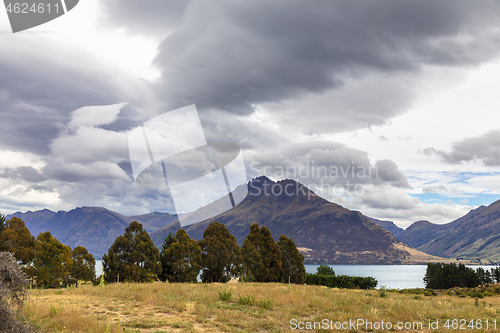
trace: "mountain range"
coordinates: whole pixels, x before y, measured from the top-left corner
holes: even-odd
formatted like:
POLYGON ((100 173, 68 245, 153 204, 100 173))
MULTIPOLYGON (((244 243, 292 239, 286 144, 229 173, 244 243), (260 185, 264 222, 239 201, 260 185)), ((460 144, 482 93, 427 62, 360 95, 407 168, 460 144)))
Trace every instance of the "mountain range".
MULTIPOLYGON (((200 222, 183 227, 192 238, 199 240, 208 224, 215 221, 225 224, 241 246, 252 222, 267 226, 276 240, 283 234, 293 239, 309 263, 364 264, 391 264, 436 261, 437 257, 475 259, 500 259, 500 200, 487 207, 481 206, 461 218, 447 224, 438 225, 427 221, 417 221, 405 230, 391 222, 368 217, 357 211, 350 210, 322 198, 298 182, 289 179, 275 182, 263 175, 236 189, 240 191, 247 185, 248 195, 240 204, 221 214, 208 218, 224 204, 226 198, 222 198, 183 217, 183 221, 195 220, 200 222), (292 191, 275 191, 287 189, 292 191)), ((31 212, 10 214, 7 218, 15 216, 24 220, 28 228, 35 237, 41 232, 50 231, 57 239, 73 248, 80 245, 85 247, 99 260, 117 237, 122 234, 131 221, 139 221, 158 247, 169 233, 175 234, 181 226, 175 214, 157 212, 134 216, 125 216, 102 207, 81 207, 68 211, 53 212, 47 209, 31 212)))
MULTIPOLYGON (((236 238, 240 245, 248 233, 250 225, 254 223, 267 226, 276 240, 283 234, 293 239, 308 263, 369 264, 392 264, 405 262, 412 257, 410 249, 402 244, 389 232, 359 212, 350 210, 321 198, 306 187, 291 179, 275 182, 262 175, 248 183, 248 195, 239 205, 221 214, 185 227, 186 232, 194 239, 202 239, 205 228, 213 221, 225 224, 229 230, 236 238)), ((174 234, 181 227, 177 221, 150 234, 155 245, 160 245, 163 239, 170 233, 174 234)), ((221 199, 191 214, 199 216, 204 211, 215 211, 214 207, 222 204, 225 200, 221 199)))
POLYGON ((493 261, 500 261, 500 200, 488 206, 480 206, 479 208, 472 210, 464 216, 450 223, 438 225, 427 221, 419 221, 414 223, 401 233, 398 234, 397 238, 407 245, 433 255, 450 258, 477 259, 487 259, 493 261))
POLYGON ((22 219, 33 236, 37 236, 40 232, 50 231, 52 235, 64 244, 68 245, 72 248, 79 246, 85 246, 95 257, 100 259, 109 248, 117 237, 123 234, 126 227, 133 221, 137 221, 142 223, 145 230, 149 232, 153 232, 177 219, 177 216, 166 213, 153 213, 136 216, 125 216, 102 207, 82 207, 67 211, 61 211, 55 212, 45 209, 33 212, 29 211, 25 213, 17 212, 7 216, 7 220, 15 216, 22 219))

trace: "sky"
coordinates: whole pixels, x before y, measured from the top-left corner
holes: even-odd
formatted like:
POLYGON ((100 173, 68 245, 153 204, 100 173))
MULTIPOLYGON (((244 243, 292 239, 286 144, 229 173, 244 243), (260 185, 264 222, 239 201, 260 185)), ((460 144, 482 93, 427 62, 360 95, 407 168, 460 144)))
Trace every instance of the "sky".
POLYGON ((347 208, 406 227, 417 219, 446 224, 473 209, 500 199, 500 21, 500 4, 496 1, 396 1, 276 0, 272 1, 82 0, 73 10, 49 23, 13 34, 5 11, 0 7, 0 210, 1 214, 40 209, 67 210, 82 206, 101 206, 129 216, 157 211, 175 212, 169 190, 146 188, 137 185, 129 158, 129 134, 137 127, 163 113, 195 104, 207 142, 231 142, 241 149, 248 180, 263 174, 274 180, 292 178, 311 188, 316 193, 347 208))

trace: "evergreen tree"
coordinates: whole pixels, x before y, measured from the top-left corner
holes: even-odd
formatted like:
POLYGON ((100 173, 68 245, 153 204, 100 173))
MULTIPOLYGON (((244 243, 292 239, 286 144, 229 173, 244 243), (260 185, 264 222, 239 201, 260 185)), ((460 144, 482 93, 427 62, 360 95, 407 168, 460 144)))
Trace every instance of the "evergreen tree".
POLYGON ((177 241, 177 240, 173 234, 169 232, 169 234, 164 238, 160 252, 161 273, 159 275, 159 279, 162 281, 166 281, 168 276, 172 275, 173 273, 174 272, 170 271, 171 265, 170 266, 167 260, 169 259, 165 256, 166 249, 167 250, 170 246, 171 244, 177 241))
POLYGON ((201 277, 203 282, 227 282, 231 276, 238 273, 239 267, 240 249, 234 236, 229 231, 225 225, 217 222, 213 222, 204 230, 203 239, 199 241, 202 251, 201 260, 202 258, 202 273, 201 277))
POLYGON ((6 223, 6 219, 5 215, 1 214, 0 215, 0 233, 5 230, 6 226, 5 221, 6 223))
POLYGON ((317 274, 320 275, 330 275, 335 276, 335 273, 333 269, 329 266, 321 264, 317 268, 317 274))
POLYGON ((161 253, 162 253, 167 249, 168 249, 170 245, 176 241, 176 239, 174 235, 170 232, 169 233, 165 238, 162 243, 161 253))
POLYGON ((244 240, 242 250, 243 255, 244 271, 249 277, 253 277, 258 282, 278 282, 281 278, 281 268, 282 266, 280 249, 274 240, 269 230, 264 226, 259 230, 258 224, 255 223, 250 226, 250 232, 244 240))
POLYGON ((142 282, 151 282, 155 280, 160 272, 161 267, 159 261, 159 251, 154 245, 148 233, 144 231, 140 223, 133 221, 125 230, 125 234, 117 237, 115 241, 108 251, 103 257, 103 267, 104 277, 107 282, 127 281, 142 282))
POLYGON ((480 285, 490 284, 493 283, 493 279, 490 273, 491 272, 480 267, 476 269, 476 272, 479 282, 480 285))
POLYGON ((22 265, 27 265, 35 258, 35 239, 31 234, 29 230, 27 229, 23 220, 14 216, 11 220, 6 221, 4 231, 0 233, 0 251, 11 252, 22 265))
POLYGON ((483 282, 491 278, 487 272, 483 274, 484 270, 476 271, 474 269, 467 267, 463 264, 456 265, 455 264, 431 263, 427 265, 426 273, 424 279, 427 288, 434 289, 446 289, 456 287, 474 287, 483 282))
POLYGON ((62 244, 48 232, 40 233, 36 240, 35 247, 35 256, 32 267, 27 268, 31 276, 35 278, 36 283, 40 286, 53 288, 57 288, 70 272, 72 265, 72 252, 69 246, 62 244))
POLYGON ((289 282, 299 284, 304 284, 306 279, 306 272, 305 267, 303 263, 304 257, 298 250, 294 241, 290 237, 290 239, 284 235, 281 235, 279 239, 278 244, 281 254, 282 268, 282 272, 281 274, 283 282, 289 282))
POLYGON ((500 267, 495 267, 497 268, 492 268, 491 271, 491 275, 493 279, 494 279, 496 283, 500 283, 500 267))
POLYGON ((167 266, 165 270, 168 274, 165 276, 168 281, 173 282, 196 282, 201 268, 201 248, 195 240, 191 239, 183 229, 179 229, 176 234, 176 241, 171 244, 165 251, 163 255, 164 257, 164 261, 167 266))
POLYGON ((264 273, 261 278, 261 282, 277 282, 281 280, 281 271, 282 267, 281 254, 280 250, 277 244, 273 238, 269 229, 262 225, 261 230, 261 244, 260 251, 262 262, 264 266, 264 273))
POLYGON ((73 265, 71 271, 71 276, 76 280, 75 283, 78 288, 78 280, 89 281, 95 279, 95 260, 92 254, 90 254, 86 248, 81 246, 79 246, 74 249, 72 253, 73 265))
POLYGON ((249 281, 257 281, 263 273, 261 272, 264 270, 264 266, 262 262, 260 254, 258 250, 255 245, 251 242, 248 237, 244 239, 241 249, 243 265, 243 276, 244 280, 249 281))

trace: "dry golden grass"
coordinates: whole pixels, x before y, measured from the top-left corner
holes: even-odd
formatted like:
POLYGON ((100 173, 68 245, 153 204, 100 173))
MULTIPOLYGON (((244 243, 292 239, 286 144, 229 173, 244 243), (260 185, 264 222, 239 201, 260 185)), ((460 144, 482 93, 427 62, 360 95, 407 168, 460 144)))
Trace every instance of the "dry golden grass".
MULTIPOLYGON (((262 332, 291 332, 290 320, 307 321, 319 321, 326 319, 336 322, 363 319, 373 322, 422 322, 424 330, 402 330, 406 332, 432 332, 427 328, 428 320, 439 320, 441 328, 447 319, 469 319, 495 320, 500 310, 500 297, 495 296, 478 299, 446 295, 426 296, 389 292, 382 298, 378 290, 344 290, 315 286, 276 284, 239 283, 233 284, 176 284, 172 283, 126 284, 121 283, 98 287, 86 285, 79 288, 52 290, 30 290, 30 301, 24 311, 27 319, 42 331, 59 332, 262 332), (225 293, 228 300, 221 300, 219 294, 225 293)), ((440 329, 439 332, 494 332, 494 330, 462 329, 440 329)), ((324 332, 332 330, 294 330, 294 332, 324 332)), ((360 330, 337 330, 344 332, 364 332, 360 330)), ((383 329, 374 332, 387 332, 383 329)))

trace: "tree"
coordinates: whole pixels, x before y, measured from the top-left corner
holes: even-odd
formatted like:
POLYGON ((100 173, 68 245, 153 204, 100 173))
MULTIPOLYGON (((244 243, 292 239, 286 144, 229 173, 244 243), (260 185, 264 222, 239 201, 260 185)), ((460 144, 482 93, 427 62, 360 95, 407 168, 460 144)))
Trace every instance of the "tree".
POLYGON ((48 232, 40 233, 36 240, 35 249, 35 257, 33 261, 33 264, 28 270, 39 286, 54 288, 58 288, 65 277, 69 274, 72 267, 72 252, 70 247, 61 243, 48 232))
POLYGON ((489 272, 486 272, 482 269, 477 271, 462 264, 457 265, 455 264, 431 263, 427 265, 426 273, 424 279, 427 288, 434 289, 446 289, 454 287, 474 287, 481 283, 490 281, 491 277, 489 276, 489 272))
POLYGON ((159 251, 154 245, 148 233, 143 230, 142 224, 134 221, 125 229, 125 234, 117 237, 107 253, 103 255, 103 267, 104 277, 107 282, 127 281, 140 282, 151 282, 155 280, 160 272, 161 267, 159 261, 159 251))
POLYGON ((167 280, 167 276, 173 275, 173 272, 169 270, 171 267, 168 262, 167 259, 168 259, 165 255, 166 250, 170 247, 171 244, 177 241, 177 240, 174 235, 170 232, 169 233, 165 238, 162 244, 162 246, 160 252, 161 273, 159 274, 159 278, 162 282, 167 280))
POLYGON ((497 268, 491 268, 491 273, 492 279, 493 277, 496 283, 500 283, 500 267, 495 267, 497 268))
POLYGON ((255 223, 250 226, 250 232, 244 240, 242 249, 244 266, 244 272, 259 282, 278 282, 281 278, 281 268, 282 266, 280 249, 274 240, 269 230, 264 226, 259 230, 258 224, 255 223))
POLYGON ((493 283, 493 279, 491 274, 490 271, 484 269, 480 267, 476 269, 476 273, 480 284, 482 285, 489 284, 493 283))
POLYGON ((241 249, 243 265, 243 278, 247 281, 256 281, 263 274, 264 266, 262 262, 260 254, 254 243, 251 242, 248 237, 244 239, 241 249))
POLYGON ((0 233, 5 230, 6 226, 5 221, 6 223, 6 219, 5 215, 1 214, 0 215, 0 233))
POLYGON ((74 249, 72 253, 73 265, 71 269, 71 276, 76 280, 75 283, 78 288, 78 280, 89 281, 95 279, 95 260, 92 254, 90 254, 86 248, 81 246, 79 246, 74 249))
POLYGON ((294 241, 290 237, 290 239, 284 235, 281 235, 277 244, 278 244, 281 253, 282 269, 281 275, 283 282, 287 282, 287 280, 293 283, 300 284, 304 284, 306 279, 306 272, 305 267, 303 263, 304 257, 298 250, 294 241))
POLYGON ((14 217, 6 222, 4 231, 0 233, 0 251, 4 251, 13 253, 17 260, 19 262, 23 265, 27 265, 35 258, 35 238, 33 237, 22 219, 14 217))
POLYGON ((262 234, 261 242, 260 251, 262 262, 264 266, 264 273, 261 278, 261 282, 277 282, 281 280, 281 269, 282 265, 281 258, 281 253, 279 248, 277 244, 274 240, 269 230, 265 226, 261 226, 261 236, 262 234))
POLYGON ((191 239, 183 229, 179 229, 176 234, 176 241, 171 244, 165 251, 163 255, 167 267, 165 268, 168 273, 165 277, 169 282, 196 282, 201 268, 201 248, 195 240, 191 239))
POLYGON ((335 274, 334 270, 330 266, 324 265, 323 264, 317 267, 317 274, 320 275, 331 275, 335 276, 335 274))
POLYGON ((225 225, 217 222, 213 222, 204 230, 203 239, 199 241, 202 251, 201 257, 202 261, 202 273, 201 278, 203 282, 225 282, 229 281, 230 277, 238 273, 239 267, 240 249, 234 236, 229 231, 225 225))

